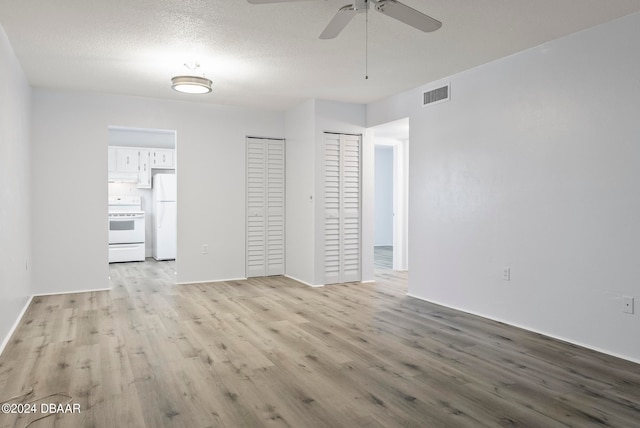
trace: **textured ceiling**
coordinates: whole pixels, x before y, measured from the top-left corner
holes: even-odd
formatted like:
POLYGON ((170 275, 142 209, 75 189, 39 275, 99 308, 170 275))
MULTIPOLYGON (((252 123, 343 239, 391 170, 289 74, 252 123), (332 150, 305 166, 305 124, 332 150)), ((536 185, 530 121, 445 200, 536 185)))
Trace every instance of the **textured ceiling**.
POLYGON ((364 103, 376 100, 639 10, 640 0, 402 0, 406 4, 443 21, 443 28, 433 33, 423 33, 374 11, 369 12, 368 80, 365 80, 365 15, 358 15, 337 39, 320 41, 318 37, 335 12, 349 0, 317 0, 253 6, 243 0, 0 0, 0 21, 32 86, 57 89, 101 92, 285 110, 306 99, 315 98, 364 103), (214 93, 207 95, 183 95, 170 90, 170 77, 188 71, 182 64, 193 61, 200 63, 202 72, 214 81, 214 93))

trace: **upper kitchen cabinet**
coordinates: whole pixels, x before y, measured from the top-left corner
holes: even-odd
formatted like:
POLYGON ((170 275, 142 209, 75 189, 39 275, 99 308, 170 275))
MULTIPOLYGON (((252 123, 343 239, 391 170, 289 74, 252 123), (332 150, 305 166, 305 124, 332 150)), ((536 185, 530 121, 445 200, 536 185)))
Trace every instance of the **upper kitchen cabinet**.
MULTIPOLYGON (((108 149, 108 176, 109 182, 122 182, 139 183, 140 154, 138 148, 110 147, 108 149)), ((148 152, 147 154, 147 165, 148 163, 148 152)))
POLYGON ((174 160, 174 155, 175 151, 172 149, 153 149, 151 155, 152 168, 163 169, 175 169, 174 160))
POLYGON ((116 151, 116 170, 119 172, 139 172, 139 150, 135 148, 118 148, 116 151))
POLYGON ((175 149, 176 145, 176 132, 169 130, 134 128, 110 126, 108 130, 109 135, 108 144, 108 176, 110 182, 118 182, 135 183, 138 188, 145 189, 151 189, 153 170, 162 170, 175 169, 176 165, 175 149))
POLYGON ((114 182, 131 182, 136 183, 138 188, 152 188, 152 169, 171 169, 175 168, 174 161, 174 149, 168 149, 147 148, 131 147, 120 147, 112 146, 108 149, 109 157, 108 161, 109 167, 109 181, 114 182))
POLYGON ((140 188, 151 188, 151 164, 150 150, 140 149, 139 152, 139 169, 137 187, 140 188))

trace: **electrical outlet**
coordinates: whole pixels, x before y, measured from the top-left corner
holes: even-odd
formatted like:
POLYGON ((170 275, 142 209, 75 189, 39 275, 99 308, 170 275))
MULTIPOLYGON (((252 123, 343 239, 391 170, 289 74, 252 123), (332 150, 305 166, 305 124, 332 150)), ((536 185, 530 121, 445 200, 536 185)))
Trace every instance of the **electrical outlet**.
POLYGON ((624 313, 633 314, 634 312, 634 298, 632 297, 623 297, 622 300, 623 304, 623 308, 622 309, 624 313))
POLYGON ((510 281, 510 269, 509 267, 505 267, 504 266, 503 271, 502 279, 506 281, 510 281))
POLYGON ((208 244, 203 244, 202 247, 202 254, 204 255, 208 254, 209 250, 209 248, 208 244))

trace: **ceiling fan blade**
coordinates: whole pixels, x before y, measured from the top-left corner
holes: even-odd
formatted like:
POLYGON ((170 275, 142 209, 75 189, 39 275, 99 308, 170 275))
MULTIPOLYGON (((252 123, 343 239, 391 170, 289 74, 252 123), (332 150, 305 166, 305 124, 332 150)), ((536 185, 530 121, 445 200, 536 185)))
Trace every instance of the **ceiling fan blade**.
POLYGON ((375 9, 380 12, 424 32, 431 32, 437 30, 442 26, 443 23, 421 12, 395 0, 381 0, 376 3, 375 9))
POLYGON ((338 36, 341 32, 353 18, 357 13, 357 12, 353 5, 348 5, 341 8, 332 19, 324 30, 319 37, 321 39, 332 39, 338 36))
POLYGON ((266 4, 277 3, 290 2, 303 1, 307 1, 305 0, 248 0, 248 3, 253 4, 266 4))

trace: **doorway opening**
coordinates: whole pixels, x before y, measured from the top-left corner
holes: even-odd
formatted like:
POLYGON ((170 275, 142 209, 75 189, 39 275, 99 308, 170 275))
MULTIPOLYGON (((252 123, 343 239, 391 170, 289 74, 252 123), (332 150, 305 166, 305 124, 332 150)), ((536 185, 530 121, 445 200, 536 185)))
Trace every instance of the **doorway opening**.
POLYGON ((408 271, 408 173, 409 165, 408 161, 409 143, 409 119, 405 118, 371 128, 375 149, 374 160, 374 264, 376 269, 392 269, 398 271, 408 271))
POLYGON ((112 126, 108 126, 108 166, 109 228, 109 264, 116 264, 149 262, 171 264, 171 270, 176 273, 175 262, 177 255, 177 159, 176 152, 177 134, 175 130, 153 129, 112 126))

